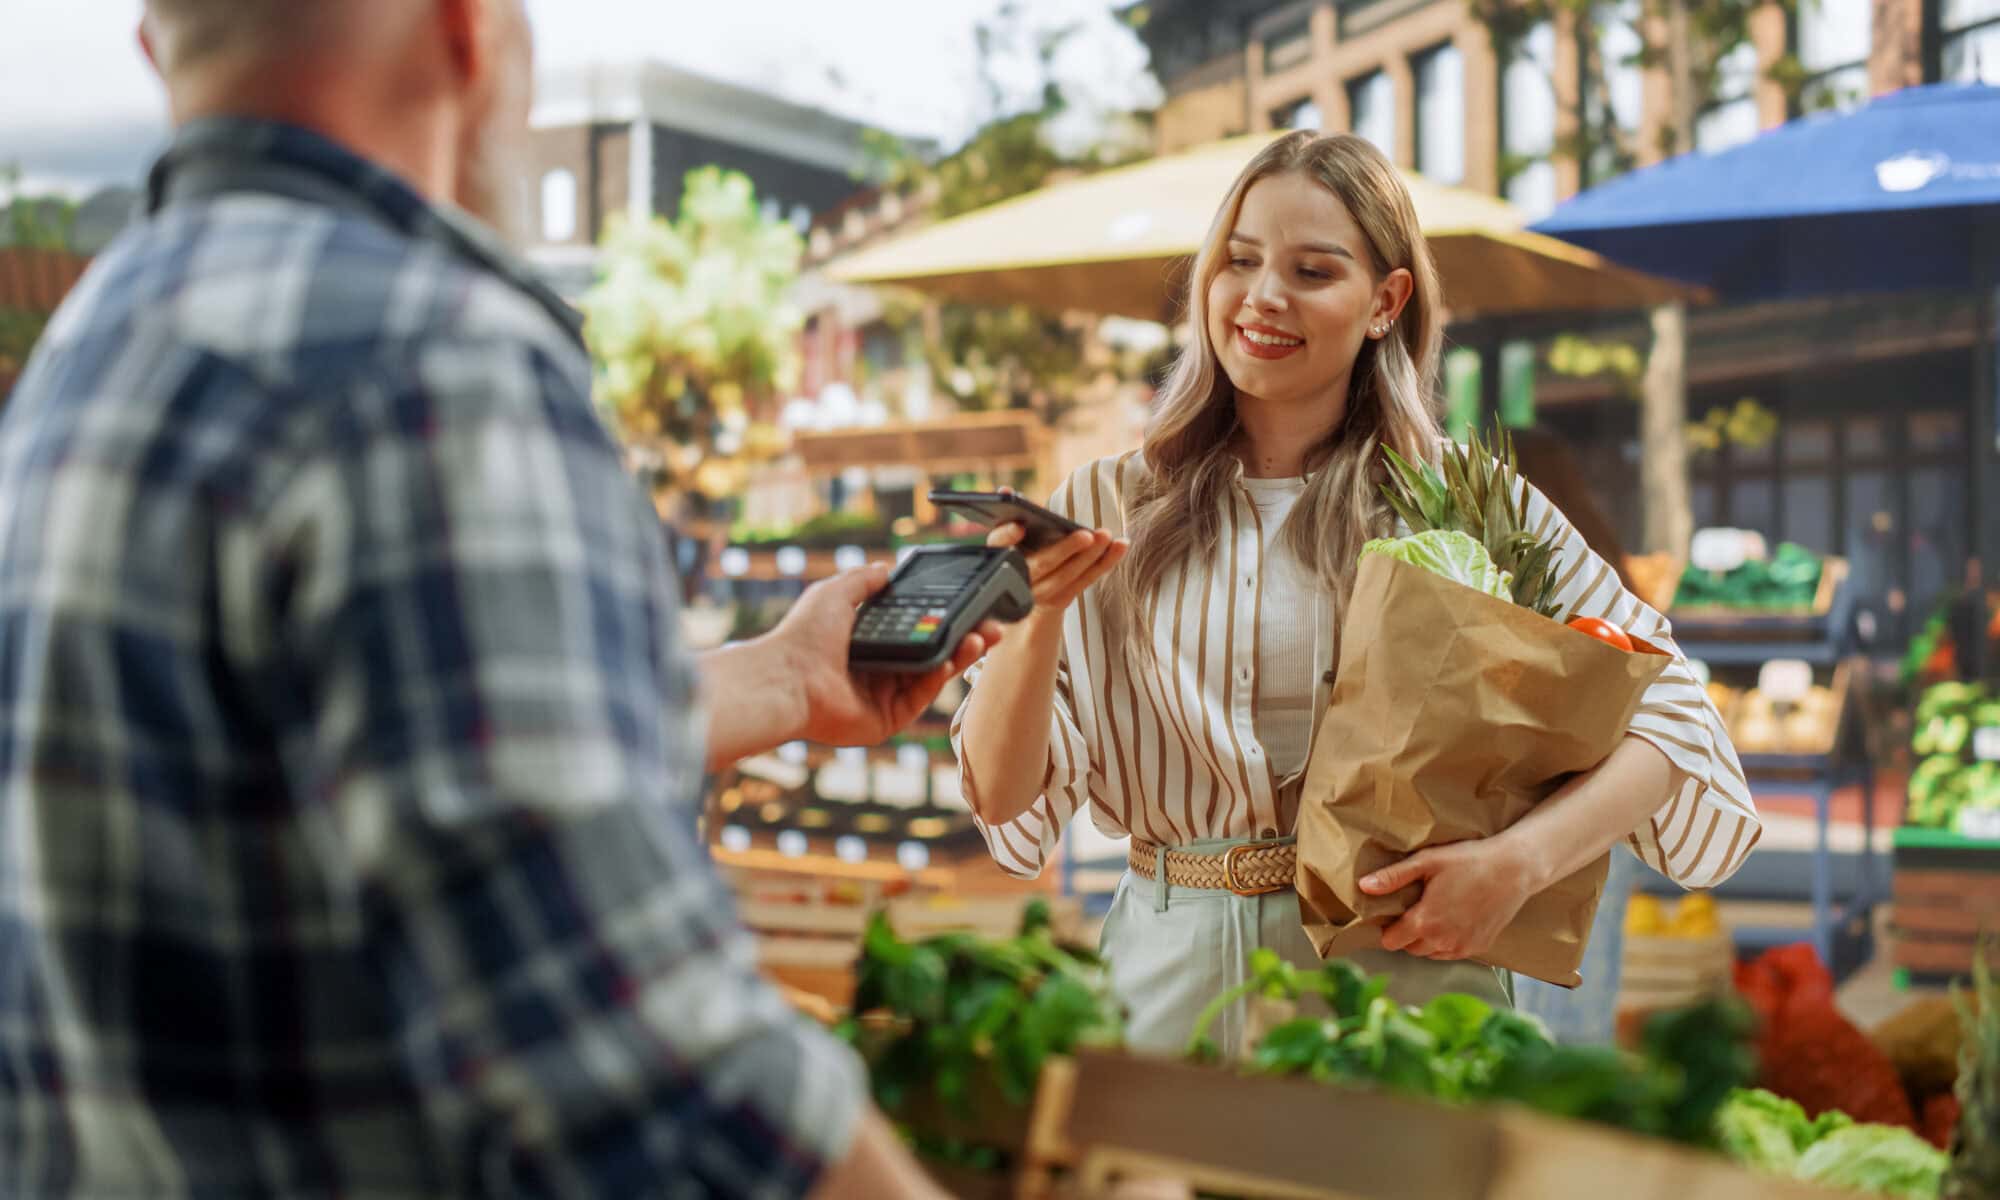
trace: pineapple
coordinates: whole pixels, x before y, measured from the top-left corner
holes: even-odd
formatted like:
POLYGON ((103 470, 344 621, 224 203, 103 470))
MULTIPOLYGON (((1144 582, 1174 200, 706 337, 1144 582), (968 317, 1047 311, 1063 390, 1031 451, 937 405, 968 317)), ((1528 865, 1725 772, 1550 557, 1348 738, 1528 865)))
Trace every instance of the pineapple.
POLYGON ((1466 446, 1451 445, 1443 455, 1442 471, 1427 464, 1411 464, 1386 445, 1383 450, 1391 465, 1391 480, 1381 488, 1390 505, 1414 534, 1436 529, 1460 531, 1480 540, 1497 567, 1511 573, 1514 603, 1560 621, 1565 617, 1554 595, 1562 558, 1551 545, 1537 540, 1526 527, 1525 498, 1517 483, 1511 436, 1498 431, 1498 459, 1474 433, 1466 446))
POLYGON ((1985 939, 1974 961, 1974 994, 1969 1004, 1963 996, 1957 998, 1966 1035, 1960 1049, 1956 1094, 1961 1106, 1959 1124, 1941 1193, 1945 1200, 1989 1200, 2000 1195, 2000 979, 1995 978, 1993 962, 2000 957, 2000 937, 1985 939))

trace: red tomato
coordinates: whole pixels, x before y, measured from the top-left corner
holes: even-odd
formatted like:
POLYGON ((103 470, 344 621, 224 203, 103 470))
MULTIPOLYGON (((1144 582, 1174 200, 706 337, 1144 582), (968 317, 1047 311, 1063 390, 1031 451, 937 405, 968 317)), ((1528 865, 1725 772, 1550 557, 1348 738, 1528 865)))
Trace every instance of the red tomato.
POLYGON ((1627 633, 1611 623, 1600 618, 1584 616, 1572 619, 1567 623, 1569 628, 1599 639, 1623 651, 1630 652, 1634 651, 1634 645, 1627 633))

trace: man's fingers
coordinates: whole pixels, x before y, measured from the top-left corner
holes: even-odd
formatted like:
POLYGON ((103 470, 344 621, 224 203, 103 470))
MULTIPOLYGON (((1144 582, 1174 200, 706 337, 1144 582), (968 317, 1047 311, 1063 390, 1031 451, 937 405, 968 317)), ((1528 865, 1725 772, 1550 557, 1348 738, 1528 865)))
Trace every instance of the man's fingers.
POLYGON ((962 673, 978 661, 1000 638, 996 626, 990 636, 986 631, 989 626, 995 626, 995 622, 984 622, 979 631, 967 636, 958 647, 951 660, 943 670, 944 678, 940 684, 962 673))
POLYGON ((887 585, 891 570, 886 564, 872 563, 859 568, 850 569, 835 575, 815 586, 825 588, 850 606, 857 606, 887 585))

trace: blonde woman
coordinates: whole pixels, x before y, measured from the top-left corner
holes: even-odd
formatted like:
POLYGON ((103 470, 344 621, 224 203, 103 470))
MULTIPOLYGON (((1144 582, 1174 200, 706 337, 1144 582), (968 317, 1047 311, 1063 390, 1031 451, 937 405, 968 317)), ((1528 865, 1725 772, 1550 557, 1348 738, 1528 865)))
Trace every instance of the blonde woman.
MULTIPOLYGON (((1382 447, 1434 459, 1441 439, 1432 404, 1441 337, 1438 276, 1396 170, 1363 139, 1298 132, 1277 139, 1248 165, 1223 202, 1194 266, 1188 304, 1192 337, 1165 385, 1141 450, 1086 465, 1056 491, 1051 507, 1094 528, 1030 556, 1038 610, 974 671, 952 731, 968 799, 999 865, 1022 877, 1040 872, 1068 822, 1085 806, 1105 833, 1131 836, 1131 858, 1101 935, 1134 1047, 1176 1053, 1204 1003, 1241 977, 1250 950, 1268 946, 1300 965, 1316 963, 1289 886, 1303 770, 1333 682, 1342 609, 1362 543, 1394 531, 1378 489, 1382 447)), ((1421 880, 1422 898, 1359 964, 1389 974, 1393 996, 1409 1001, 1458 990, 1507 1004, 1509 979, 1473 960, 1532 894, 1625 840, 1646 863, 1689 886, 1707 886, 1730 874, 1755 842, 1759 824, 1721 723, 1678 654, 1616 752, 1501 836, 1422 850, 1362 884, 1381 895, 1421 880)), ((1565 554, 1562 600, 1671 648, 1665 621, 1629 594, 1541 494, 1528 489, 1530 518, 1565 554)), ((1243 1039, 1242 1013, 1226 1014, 1219 1031, 1225 1050, 1243 1039)), ((1021 530, 1006 526, 992 540, 1012 545, 1021 530)))

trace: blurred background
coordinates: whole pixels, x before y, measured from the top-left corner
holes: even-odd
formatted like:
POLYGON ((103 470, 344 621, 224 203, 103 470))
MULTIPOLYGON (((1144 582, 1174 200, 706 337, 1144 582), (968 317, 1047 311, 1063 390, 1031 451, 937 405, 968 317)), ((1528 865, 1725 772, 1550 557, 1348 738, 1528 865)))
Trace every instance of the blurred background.
MULTIPOLYGON (((1013 487, 1043 497, 1078 464, 1133 446, 1175 345, 1186 259, 1235 172, 1275 130, 1354 130, 1404 167, 1442 264, 1452 324, 1442 403, 1454 432, 1497 422, 1517 432, 1525 469, 1677 625, 1732 727, 1771 827, 1761 850, 1721 895, 1723 954, 1807 938, 1840 975, 1883 990, 1962 974, 1972 936, 1962 915, 1937 916, 1939 872, 1973 873, 1999 910, 2000 714, 1979 682, 2000 664, 2000 601, 1981 564, 2000 561, 1995 285, 2000 285, 2000 0, 842 0, 701 5, 530 0, 541 54, 531 151, 519 181, 534 217, 526 253, 587 313, 602 412, 654 496, 683 574, 689 639, 706 646, 768 630, 809 581, 917 543, 980 536, 944 522, 923 498, 930 487, 1013 487), (1799 163, 1849 170, 1822 182, 1799 163)), ((701 819, 765 941, 767 965, 801 990, 841 997, 863 909, 889 896, 903 923, 1012 925, 1024 891, 1055 896, 1062 919, 1085 928, 1122 866, 1122 848, 1079 821, 1057 871, 1023 884, 992 868, 958 791, 946 698, 910 734, 874 751, 793 745, 715 778, 701 819)), ((140 180, 167 137, 161 95, 136 47, 137 0, 4 0, 0 19, 0 404, 60 298, 131 217, 140 180)), ((1708 978, 1668 972, 1668 993, 1708 978)))

